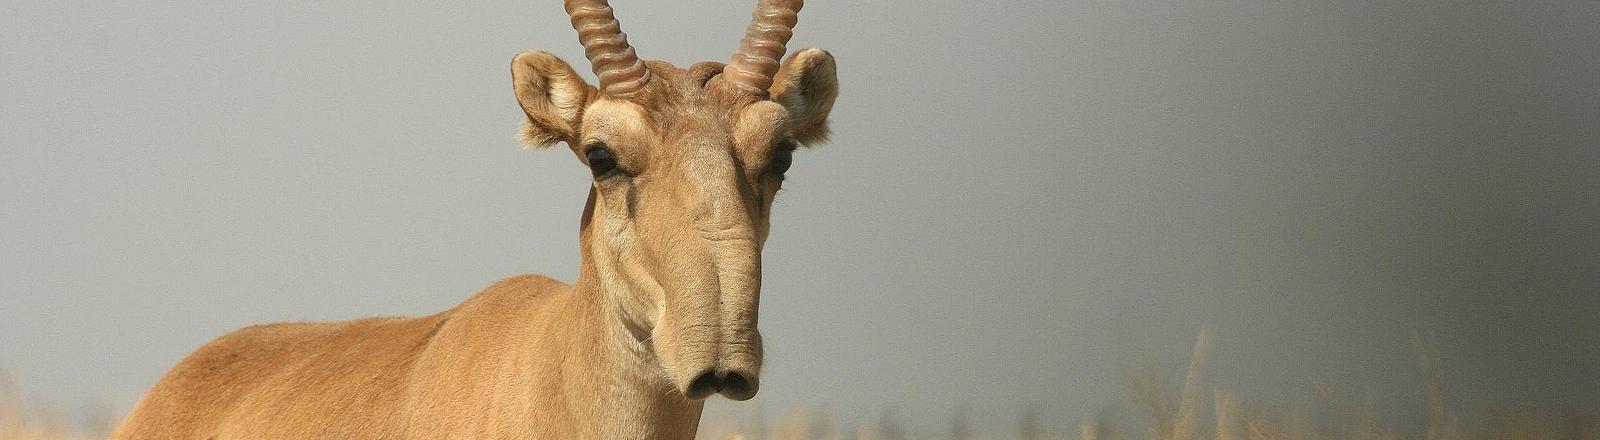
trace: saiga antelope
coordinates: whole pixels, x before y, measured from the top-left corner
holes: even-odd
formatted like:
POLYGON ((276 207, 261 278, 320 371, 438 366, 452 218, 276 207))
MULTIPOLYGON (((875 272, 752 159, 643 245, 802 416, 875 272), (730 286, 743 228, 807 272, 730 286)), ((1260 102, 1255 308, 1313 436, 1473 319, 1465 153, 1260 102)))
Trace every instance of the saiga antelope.
POLYGON ((705 398, 715 394, 742 401, 756 395, 763 351, 757 328, 762 249, 768 234, 771 205, 796 148, 826 140, 826 119, 837 93, 834 59, 822 49, 801 50, 780 64, 802 0, 760 0, 746 34, 728 65, 705 61, 683 69, 664 62, 639 60, 605 0, 566 0, 565 8, 599 80, 598 88, 587 84, 567 63, 546 52, 524 52, 511 61, 514 96, 527 117, 521 135, 533 147, 565 142, 594 175, 580 223, 581 271, 574 285, 531 274, 501 281, 453 308, 431 316, 253 326, 222 336, 189 355, 157 382, 111 437, 117 439, 508 438, 685 439, 694 437, 705 398))

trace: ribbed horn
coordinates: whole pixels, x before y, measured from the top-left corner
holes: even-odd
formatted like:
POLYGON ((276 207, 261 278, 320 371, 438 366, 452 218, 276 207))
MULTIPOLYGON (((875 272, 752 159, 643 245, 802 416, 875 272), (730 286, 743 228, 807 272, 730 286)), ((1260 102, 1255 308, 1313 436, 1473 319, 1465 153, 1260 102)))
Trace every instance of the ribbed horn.
POLYGON ((621 32, 620 25, 606 0, 565 0, 564 5, 593 69, 599 80, 599 87, 605 94, 618 97, 626 97, 643 88, 650 78, 650 73, 628 42, 625 34, 621 32))
POLYGON ((797 24, 799 12, 804 4, 803 0, 758 0, 753 18, 739 47, 722 73, 724 80, 744 90, 762 96, 766 95, 786 51, 786 45, 793 33, 793 27, 797 24))

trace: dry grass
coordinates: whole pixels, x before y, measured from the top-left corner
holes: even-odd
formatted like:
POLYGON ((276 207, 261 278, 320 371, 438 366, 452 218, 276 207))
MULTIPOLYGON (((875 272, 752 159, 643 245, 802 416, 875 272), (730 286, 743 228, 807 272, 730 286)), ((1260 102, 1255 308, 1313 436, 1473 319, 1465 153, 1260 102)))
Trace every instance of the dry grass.
MULTIPOLYGON (((1041 429, 1038 413, 1023 413, 1014 435, 987 437, 975 434, 966 419, 965 407, 952 418, 948 434, 934 437, 961 440, 1012 438, 1027 440, 1495 440, 1600 440, 1600 418, 1565 417, 1512 419, 1478 424, 1487 427, 1471 433, 1457 425, 1444 396, 1442 364, 1437 349, 1423 333, 1412 334, 1411 341, 1423 379, 1422 390, 1426 394, 1427 418, 1424 426, 1385 426, 1374 411, 1368 410, 1349 416, 1347 426, 1318 426, 1307 415, 1289 416, 1266 409, 1243 408, 1225 390, 1210 390, 1209 406, 1200 380, 1210 342, 1209 334, 1203 329, 1197 337, 1182 387, 1175 397, 1164 391, 1160 375, 1150 370, 1126 369, 1131 400, 1145 411, 1142 432, 1125 436, 1106 420, 1092 418, 1083 421, 1072 434, 1050 433, 1041 429)), ((911 440, 893 412, 884 412, 877 424, 844 431, 822 415, 794 411, 763 432, 724 436, 722 440, 911 440)), ((47 412, 29 410, 22 405, 4 377, 0 375, 0 440, 72 440, 105 437, 105 432, 89 435, 73 432, 62 419, 47 412)))
POLYGON ((70 440, 96 438, 76 433, 67 428, 67 424, 58 416, 46 412, 32 413, 22 405, 21 401, 14 393, 10 383, 4 376, 0 374, 0 440, 70 440))
MULTIPOLYGON (((1105 420, 1089 419, 1080 424, 1078 431, 1069 435, 1042 432, 1035 414, 1024 415, 1014 435, 995 437, 1028 440, 1425 440, 1600 440, 1600 418, 1571 417, 1504 419, 1493 419, 1497 415, 1484 415, 1479 432, 1469 432, 1456 425, 1444 398, 1443 371, 1438 350, 1421 332, 1412 334, 1411 340, 1423 378, 1422 389, 1426 396, 1427 421, 1425 426, 1385 426, 1376 413, 1370 411, 1353 415, 1346 426, 1318 427, 1307 414, 1286 416, 1271 409, 1242 409, 1231 394, 1223 390, 1212 390, 1209 409, 1202 398, 1201 372, 1210 344, 1209 333, 1203 329, 1197 337, 1182 387, 1176 396, 1169 395, 1162 385, 1161 376, 1150 370, 1127 368, 1128 387, 1132 401, 1145 411, 1146 422, 1140 434, 1124 436, 1105 420)), ((728 436, 723 440, 792 440, 841 439, 846 437, 805 435, 818 429, 804 421, 789 422, 812 427, 810 431, 774 430, 767 435, 749 434, 728 436)), ((860 440, 907 440, 900 431, 864 428, 854 433, 853 438, 860 440)), ((951 434, 932 438, 973 439, 964 420, 953 422, 951 434)))

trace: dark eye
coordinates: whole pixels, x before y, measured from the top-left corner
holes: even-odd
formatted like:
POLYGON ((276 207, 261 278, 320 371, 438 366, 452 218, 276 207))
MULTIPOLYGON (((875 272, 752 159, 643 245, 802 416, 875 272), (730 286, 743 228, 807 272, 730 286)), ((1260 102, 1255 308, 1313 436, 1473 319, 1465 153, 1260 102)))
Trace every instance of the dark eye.
POLYGON ((603 144, 597 144, 592 146, 585 152, 586 160, 594 176, 599 177, 611 172, 617 168, 617 161, 615 156, 611 150, 603 144))
POLYGON ((792 154, 796 147, 791 144, 777 146, 768 162, 770 172, 777 175, 782 175, 792 166, 792 154))

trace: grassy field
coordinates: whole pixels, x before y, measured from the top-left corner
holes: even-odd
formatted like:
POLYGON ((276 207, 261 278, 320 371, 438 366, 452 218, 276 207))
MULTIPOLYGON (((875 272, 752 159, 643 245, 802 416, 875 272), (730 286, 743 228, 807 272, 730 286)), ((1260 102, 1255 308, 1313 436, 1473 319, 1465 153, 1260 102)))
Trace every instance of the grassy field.
POLYGON ((90 434, 80 433, 68 428, 68 424, 59 418, 43 414, 29 413, 4 384, 0 382, 0 440, 73 440, 95 438, 103 438, 105 433, 96 433, 90 434))
MULTIPOLYGON (((1419 385, 1427 395, 1426 421, 1407 426, 1388 426, 1374 413, 1347 414, 1334 420, 1243 405, 1224 390, 1204 390, 1198 385, 1210 340, 1204 331, 1197 338, 1181 390, 1165 390, 1158 375, 1128 374, 1129 401, 1142 410, 1142 422, 1134 429, 1119 429, 1107 420, 1084 419, 1075 432, 1048 432, 1040 427, 1040 414, 1021 415, 1011 435, 982 435, 973 433, 962 420, 952 420, 946 433, 931 438, 958 440, 1018 439, 1023 440, 1407 440, 1600 440, 1600 414, 1566 414, 1544 417, 1514 417, 1497 414, 1462 415, 1446 408, 1439 355, 1423 337, 1414 334, 1412 341, 1425 382, 1419 385), (1473 429, 1463 428, 1462 420, 1472 420, 1473 429)), ((890 422, 848 430, 804 412, 794 412, 764 432, 730 433, 730 429, 702 426, 702 437, 717 440, 914 440, 900 427, 890 422)), ((0 440, 67 440, 104 438, 112 421, 96 422, 94 432, 78 432, 58 417, 25 408, 0 377, 0 440)))
MULTIPOLYGON (((1048 432, 1040 427, 1040 415, 1022 415, 1009 435, 975 435, 962 420, 951 420, 945 433, 931 438, 959 440, 1019 439, 1024 440, 1470 440, 1600 440, 1600 414, 1582 413, 1541 416, 1516 416, 1501 414, 1462 414, 1449 407, 1442 384, 1443 369, 1437 350, 1419 333, 1410 338, 1424 382, 1417 385, 1427 398, 1426 420, 1408 425, 1385 425, 1375 410, 1347 412, 1330 417, 1238 402, 1226 390, 1207 390, 1198 385, 1210 342, 1203 330, 1196 340, 1181 390, 1164 390, 1160 375, 1126 372, 1129 403, 1140 410, 1137 426, 1129 429, 1105 420, 1083 419, 1074 432, 1048 432)), ((765 433, 721 434, 714 438, 725 440, 913 440, 903 428, 891 423, 845 431, 825 421, 799 414, 789 417, 765 433)))

